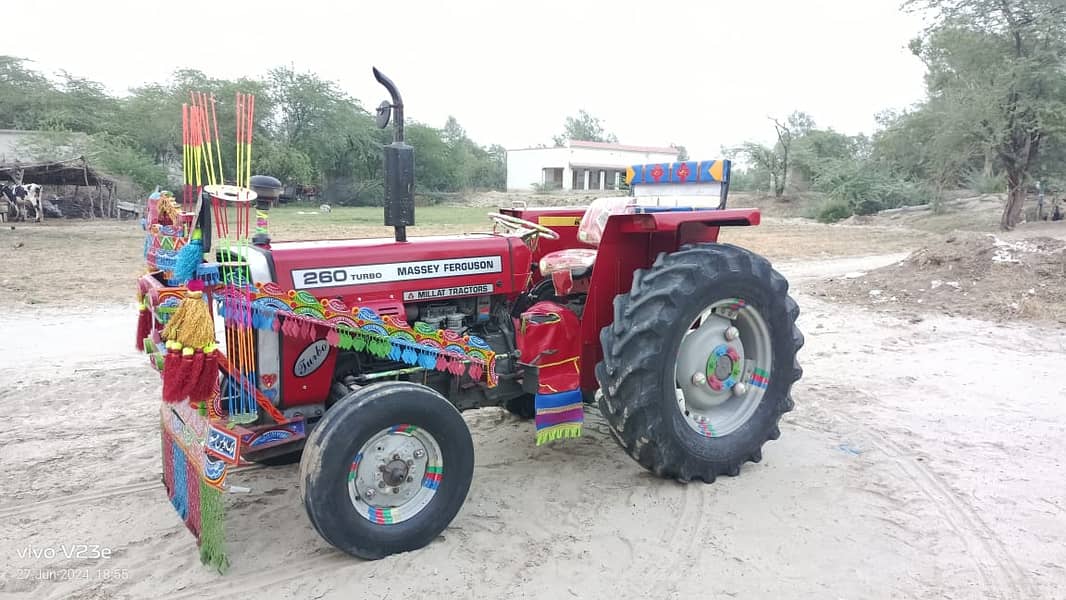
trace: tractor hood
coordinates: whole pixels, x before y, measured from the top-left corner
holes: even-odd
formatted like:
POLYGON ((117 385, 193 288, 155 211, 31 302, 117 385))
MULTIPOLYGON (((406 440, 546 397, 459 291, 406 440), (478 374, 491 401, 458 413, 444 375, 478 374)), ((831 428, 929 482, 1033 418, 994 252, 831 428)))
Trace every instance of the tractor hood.
POLYGON ((333 240, 273 243, 269 251, 263 251, 272 267, 270 277, 283 289, 306 291, 320 298, 337 298, 349 305, 364 305, 367 301, 384 300, 408 302, 460 296, 514 294, 523 290, 531 271, 531 251, 519 238, 492 234, 461 234, 446 236, 413 237, 404 242, 382 239, 333 240))

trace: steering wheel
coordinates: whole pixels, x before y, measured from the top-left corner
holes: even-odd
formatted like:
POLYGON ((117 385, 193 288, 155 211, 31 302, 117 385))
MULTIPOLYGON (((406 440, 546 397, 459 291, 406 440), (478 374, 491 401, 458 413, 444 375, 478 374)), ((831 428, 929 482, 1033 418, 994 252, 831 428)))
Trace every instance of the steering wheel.
POLYGON ((533 222, 509 215, 497 213, 488 213, 488 217, 496 223, 508 229, 515 230, 529 230, 519 236, 524 238, 531 233, 536 233, 542 238, 552 240, 559 240, 559 234, 547 227, 533 222))

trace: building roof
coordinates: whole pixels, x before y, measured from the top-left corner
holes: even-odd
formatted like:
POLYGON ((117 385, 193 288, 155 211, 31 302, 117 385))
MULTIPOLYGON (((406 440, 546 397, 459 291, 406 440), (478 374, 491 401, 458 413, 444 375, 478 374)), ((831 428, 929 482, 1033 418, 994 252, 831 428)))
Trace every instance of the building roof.
POLYGON ((612 143, 575 140, 571 140, 568 144, 572 147, 580 147, 610 150, 650 153, 677 154, 679 149, 671 147, 659 147, 645 146, 627 145, 612 143))
MULTIPOLYGON (((676 155, 678 152, 678 148, 668 147, 640 146, 601 142, 574 140, 569 140, 568 147, 624 151, 629 152, 670 154, 676 155)), ((540 146, 542 147, 518 148, 512 148, 506 150, 509 152, 527 151, 540 150, 567 150, 568 146, 540 146)))
POLYGON ((99 172, 91 167, 83 156, 69 160, 33 163, 12 163, 0 165, 0 181, 9 180, 15 181, 17 172, 22 171, 22 181, 26 183, 35 183, 43 185, 79 185, 94 186, 101 185, 110 186, 114 185, 115 179, 99 172))

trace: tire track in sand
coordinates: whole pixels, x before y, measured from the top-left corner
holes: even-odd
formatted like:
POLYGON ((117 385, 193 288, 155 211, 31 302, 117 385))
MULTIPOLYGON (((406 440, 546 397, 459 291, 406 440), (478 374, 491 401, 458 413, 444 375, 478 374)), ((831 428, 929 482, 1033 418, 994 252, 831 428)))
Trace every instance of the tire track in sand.
MULTIPOLYGON (((970 505, 958 497, 944 481, 921 462, 911 458, 909 451, 869 425, 839 412, 830 413, 818 408, 811 410, 829 423, 836 419, 868 434, 870 443, 902 471, 931 503, 966 547, 967 555, 973 562, 984 585, 995 589, 997 597, 1006 599, 1038 597, 1030 579, 1008 551, 1003 543, 970 505)), ((877 397, 863 390, 849 386, 827 385, 824 390, 851 396, 862 396, 870 403, 877 403, 877 397)))
POLYGON ((873 446, 896 464, 916 485, 919 490, 929 499, 966 546, 968 555, 975 563, 985 584, 994 586, 1000 598, 1032 598, 1037 596, 1030 580, 1008 551, 1002 542, 969 504, 959 499, 942 480, 919 462, 908 457, 906 450, 872 428, 844 417, 844 420, 868 433, 873 446))
MULTIPOLYGON (((313 578, 316 582, 321 580, 315 576, 330 572, 335 573, 346 567, 365 563, 338 551, 334 556, 324 556, 317 554, 303 559, 287 561, 280 565, 269 565, 251 572, 239 575, 220 575, 213 581, 184 590, 170 593, 166 596, 172 600, 189 600, 214 597, 249 597, 248 593, 279 586, 301 578, 313 578)), ((377 574, 375 569, 364 576, 370 578, 377 574)))
MULTIPOLYGON (((34 501, 30 503, 0 509, 0 519, 23 515, 39 510, 44 509, 104 500, 121 495, 136 494, 164 489, 161 480, 154 479, 149 481, 109 487, 105 490, 84 492, 79 494, 67 495, 34 501)), ((229 475, 238 474, 264 469, 263 465, 251 465, 230 471, 229 475)))

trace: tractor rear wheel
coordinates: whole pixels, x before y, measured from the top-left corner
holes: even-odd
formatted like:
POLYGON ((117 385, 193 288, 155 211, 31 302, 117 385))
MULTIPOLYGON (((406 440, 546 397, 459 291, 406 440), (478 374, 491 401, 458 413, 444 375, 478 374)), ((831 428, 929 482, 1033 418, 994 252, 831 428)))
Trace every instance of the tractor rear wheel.
POLYGON ((301 492, 306 511, 314 527, 326 541, 345 552, 364 559, 375 559, 424 547, 449 525, 466 499, 473 473, 473 445, 469 430, 458 410, 441 395, 424 385, 395 381, 374 384, 352 391, 328 410, 307 440, 300 467, 301 492))
POLYGON ((639 464, 661 476, 686 481, 697 479, 710 483, 719 475, 736 476, 745 461, 760 462, 765 441, 779 438, 778 422, 782 414, 792 409, 791 386, 803 373, 795 359, 804 339, 795 324, 800 309, 788 293, 788 283, 765 258, 733 245, 699 244, 659 256, 650 269, 636 271, 630 292, 614 298, 614 322, 600 332, 604 357, 594 371, 601 387, 598 404, 619 443, 639 464))

